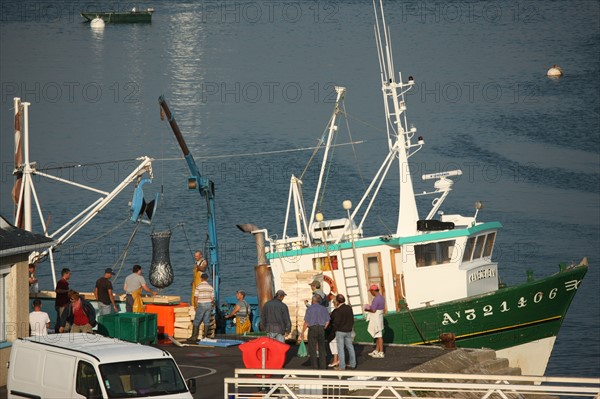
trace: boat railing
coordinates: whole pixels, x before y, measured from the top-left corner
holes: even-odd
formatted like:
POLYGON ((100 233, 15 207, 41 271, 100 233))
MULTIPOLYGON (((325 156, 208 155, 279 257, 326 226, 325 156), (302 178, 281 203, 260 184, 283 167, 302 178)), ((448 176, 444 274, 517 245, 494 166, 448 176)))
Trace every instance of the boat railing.
POLYGON ((529 394, 539 397, 550 395, 554 397, 563 398, 575 396, 580 397, 598 398, 600 394, 600 378, 551 377, 537 376, 491 375, 467 374, 356 371, 343 371, 291 369, 276 370, 267 369, 235 369, 235 377, 224 379, 225 397, 230 398, 320 398, 341 399, 362 398, 449 397, 489 398, 493 397, 510 398, 522 398, 529 394))
POLYGON ((274 240, 274 244, 276 252, 282 252, 292 250, 298 250, 304 248, 306 240, 305 236, 299 236, 291 237, 287 236, 284 238, 274 240))
POLYGON ((454 214, 443 214, 439 219, 443 222, 450 222, 454 223, 457 228, 466 228, 471 227, 475 225, 475 217, 469 216, 471 217, 454 214))

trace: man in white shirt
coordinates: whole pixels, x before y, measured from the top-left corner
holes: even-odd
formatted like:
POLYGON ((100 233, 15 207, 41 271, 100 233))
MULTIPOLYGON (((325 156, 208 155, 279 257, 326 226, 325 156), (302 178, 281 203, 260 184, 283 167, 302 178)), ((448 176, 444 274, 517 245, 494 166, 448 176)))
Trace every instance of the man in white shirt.
POLYGON ((142 266, 137 264, 132 267, 132 273, 126 277, 124 284, 124 289, 126 293, 126 312, 134 312, 134 304, 137 300, 136 312, 143 312, 142 289, 156 297, 158 293, 152 290, 147 286, 144 278, 142 275, 142 266))
POLYGON ((30 323, 31 336, 42 336, 49 335, 47 331, 50 326, 50 320, 49 315, 45 312, 41 311, 42 304, 40 299, 34 299, 33 304, 32 302, 33 310, 29 316, 29 325, 30 323))

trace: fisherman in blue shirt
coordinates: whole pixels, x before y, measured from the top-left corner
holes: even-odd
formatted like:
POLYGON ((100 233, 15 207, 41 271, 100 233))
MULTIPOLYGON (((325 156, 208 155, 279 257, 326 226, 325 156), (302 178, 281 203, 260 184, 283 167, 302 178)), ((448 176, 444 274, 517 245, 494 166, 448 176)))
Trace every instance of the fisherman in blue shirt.
POLYGON ((321 305, 322 297, 318 294, 312 295, 312 304, 307 308, 301 335, 299 336, 299 340, 303 339, 306 329, 308 329, 308 352, 310 356, 311 367, 314 369, 327 369, 325 330, 329 324, 330 318, 327 307, 321 305))

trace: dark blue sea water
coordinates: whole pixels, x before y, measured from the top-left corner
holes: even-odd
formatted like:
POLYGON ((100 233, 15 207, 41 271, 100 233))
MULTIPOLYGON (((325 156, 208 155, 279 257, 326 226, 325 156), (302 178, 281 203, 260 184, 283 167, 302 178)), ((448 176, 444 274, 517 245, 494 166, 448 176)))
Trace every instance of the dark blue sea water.
MULTIPOLYGON (((107 25, 103 31, 93 31, 78 13, 81 9, 131 8, 135 4, 123 2, 1 1, 0 6, 0 214, 11 218, 13 96, 30 102, 31 159, 60 176, 110 191, 136 165, 133 159, 144 154, 155 158, 153 183, 145 186, 147 198, 160 192, 161 205, 153 224, 139 227, 117 281, 119 288, 134 262, 149 270, 152 254, 149 234, 154 230, 172 229, 171 258, 176 280, 163 293, 189 298, 192 250, 206 246, 206 202, 196 192, 186 190, 187 169, 168 125, 159 118, 158 96, 164 93, 203 175, 215 181, 223 296, 242 288, 255 293, 253 272, 256 256, 252 237, 237 230, 236 223, 254 223, 278 235, 282 234, 290 173, 301 174, 311 151, 264 154, 259 153, 313 146, 320 138, 333 107, 333 85, 345 85, 351 138, 364 144, 336 148, 323 205, 326 218, 343 218, 342 200, 359 201, 364 179, 374 174, 387 151, 378 65, 374 43, 372 5, 367 1, 156 1, 135 6, 156 8, 152 24, 107 25)), ((560 262, 577 262, 586 255, 592 265, 563 324, 547 371, 549 375, 600 376, 600 100, 600 7, 598 1, 388 1, 386 6, 397 69, 415 78, 416 90, 408 96, 409 116, 428 145, 411 159, 414 175, 459 168, 464 171, 442 209, 447 213, 473 214, 476 199, 485 202, 478 220, 498 220, 504 225, 494 250, 504 283, 524 282, 527 268, 539 277, 556 272, 560 262), (553 81, 544 75, 553 63, 564 68, 565 77, 553 81)), ((67 244, 57 256, 57 267, 73 269, 72 288, 89 292, 105 267, 121 268, 117 261, 135 227, 128 219, 131 187, 67 244)), ((52 232, 94 200, 97 195, 39 179, 36 187, 52 232)), ((365 228, 367 235, 384 234, 393 228, 397 195, 392 174, 365 228)), ((304 191, 310 205, 318 166, 315 162, 304 177, 304 191)), ((42 263, 38 272, 43 290, 53 288, 49 262, 42 263)), ((350 141, 345 121, 341 121, 338 143, 350 141)), ((432 189, 430 183, 415 179, 416 192, 432 189)), ((421 200, 421 217, 430 208, 421 200)))

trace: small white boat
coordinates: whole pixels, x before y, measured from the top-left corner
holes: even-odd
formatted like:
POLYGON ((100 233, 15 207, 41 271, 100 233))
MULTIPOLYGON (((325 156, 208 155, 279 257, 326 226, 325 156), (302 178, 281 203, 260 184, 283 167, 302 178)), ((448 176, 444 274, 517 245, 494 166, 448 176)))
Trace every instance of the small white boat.
POLYGON ((559 66, 555 64, 547 71, 547 76, 557 78, 555 77, 560 77, 563 75, 563 71, 562 70, 559 66))
POLYGON ((102 18, 96 17, 90 21, 90 24, 91 28, 96 29, 101 29, 105 27, 105 23, 103 19, 102 18))

